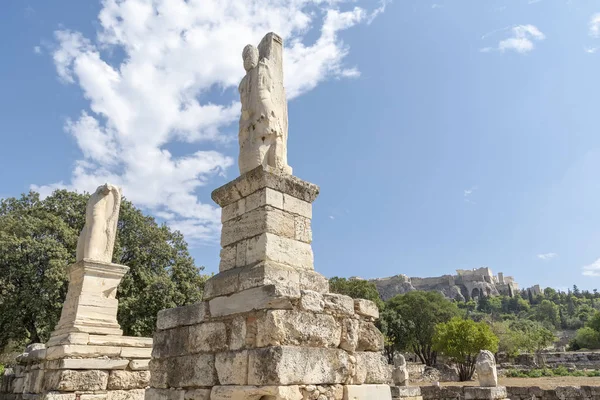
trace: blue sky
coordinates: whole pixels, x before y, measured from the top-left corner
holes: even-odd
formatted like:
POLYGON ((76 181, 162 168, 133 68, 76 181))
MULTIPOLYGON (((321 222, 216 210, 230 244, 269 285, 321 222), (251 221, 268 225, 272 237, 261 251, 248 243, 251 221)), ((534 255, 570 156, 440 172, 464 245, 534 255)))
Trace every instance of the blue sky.
POLYGON ((258 43, 263 34, 272 29, 286 38, 286 87, 290 98, 289 161, 298 177, 320 185, 322 193, 314 204, 313 234, 316 269, 327 276, 382 277, 402 273, 411 276, 436 276, 482 265, 515 277, 521 285, 600 288, 600 136, 598 132, 600 84, 600 5, 584 0, 499 1, 393 1, 383 7, 377 1, 280 1, 277 9, 246 8, 233 1, 154 1, 158 14, 144 0, 93 2, 8 0, 0 6, 0 42, 5 55, 0 66, 0 128, 3 144, 0 148, 1 196, 16 196, 33 188, 47 194, 56 186, 90 191, 106 179, 123 186, 125 195, 148 212, 185 233, 197 263, 216 273, 218 264, 218 211, 210 200, 210 191, 236 177, 238 104, 235 89, 243 74, 240 52, 246 43, 258 43))

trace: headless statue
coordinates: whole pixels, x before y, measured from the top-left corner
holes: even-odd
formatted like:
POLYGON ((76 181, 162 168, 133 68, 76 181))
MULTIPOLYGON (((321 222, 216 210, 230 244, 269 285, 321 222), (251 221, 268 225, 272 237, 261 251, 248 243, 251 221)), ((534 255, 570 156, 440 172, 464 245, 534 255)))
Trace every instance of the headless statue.
POLYGON ((239 86, 239 90, 242 108, 239 124, 239 138, 240 150, 239 161, 240 175, 260 166, 269 166, 283 173, 291 174, 292 170, 287 163, 287 127, 288 123, 287 106, 283 84, 283 74, 281 58, 282 46, 281 38, 275 34, 269 33, 261 42, 258 49, 252 45, 248 45, 244 48, 242 56, 246 73, 239 86))
POLYGON ((76 260, 89 259, 109 263, 112 261, 113 249, 116 236, 118 218, 121 200, 121 189, 108 183, 97 188, 94 194, 92 194, 87 204, 85 225, 80 234, 77 246, 76 260))

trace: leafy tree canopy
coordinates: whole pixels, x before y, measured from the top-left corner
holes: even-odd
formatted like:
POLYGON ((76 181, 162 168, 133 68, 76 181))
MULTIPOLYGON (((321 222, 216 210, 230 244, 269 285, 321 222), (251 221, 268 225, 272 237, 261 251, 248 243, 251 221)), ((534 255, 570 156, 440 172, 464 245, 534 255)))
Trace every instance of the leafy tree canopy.
POLYGON ((366 280, 358 279, 349 279, 337 277, 329 278, 330 291, 334 293, 343 294, 351 297, 355 299, 366 299, 375 302, 380 310, 383 310, 384 304, 380 297, 377 289, 374 283, 366 280))
MULTIPOLYGON (((68 266, 74 262, 78 235, 84 224, 86 205, 89 195, 60 190, 42 200, 38 193, 31 192, 18 198, 9 198, 0 200, 0 349, 10 342, 23 344, 46 341, 58 320, 67 289, 68 266)), ((120 212, 113 262, 131 267, 118 289, 119 304, 118 319, 126 335, 152 336, 157 313, 161 309, 192 303, 200 300, 206 277, 201 274, 203 267, 196 267, 181 233, 171 230, 165 225, 158 225, 152 217, 145 215, 124 198, 120 212)))
POLYGON ((475 365, 477 356, 481 350, 488 350, 494 353, 498 351, 498 339, 491 329, 489 325, 483 322, 475 322, 472 320, 455 317, 445 323, 440 323, 436 325, 433 340, 433 348, 437 351, 442 353, 457 363, 459 371, 459 377, 462 382, 471 379, 475 369, 475 365))

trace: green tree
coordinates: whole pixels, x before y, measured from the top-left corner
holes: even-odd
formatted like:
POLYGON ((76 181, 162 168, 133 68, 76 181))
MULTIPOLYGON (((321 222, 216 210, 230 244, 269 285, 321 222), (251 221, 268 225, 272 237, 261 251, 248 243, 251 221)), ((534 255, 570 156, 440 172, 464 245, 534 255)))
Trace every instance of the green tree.
MULTIPOLYGON (((74 262, 78 235, 84 224, 84 216, 88 195, 61 190, 42 200, 37 193, 31 192, 18 198, 8 198, 0 201, 0 297, 0 349, 10 342, 27 343, 46 341, 58 320, 68 285, 68 266, 74 262)), ((161 309, 200 301, 206 277, 201 274, 202 267, 196 267, 188 252, 186 243, 180 233, 171 231, 166 225, 158 225, 152 217, 146 216, 128 201, 124 199, 121 206, 113 262, 129 266, 130 270, 125 276, 118 290, 119 304, 118 319, 126 335, 152 335, 157 312, 161 309)))
POLYGON ((436 325, 433 341, 434 349, 440 352, 458 364, 459 376, 460 381, 466 381, 471 379, 475 370, 475 365, 477 356, 481 350, 488 350, 494 353, 498 352, 498 339, 489 326, 483 322, 475 322, 471 320, 456 317, 447 322, 436 325))
POLYGON ((329 279, 330 291, 334 293, 343 294, 351 297, 355 299, 366 299, 375 302, 381 311, 384 307, 384 303, 381 299, 377 289, 374 283, 363 279, 349 279, 337 277, 333 277, 329 279))
POLYGON ((386 302, 386 316, 393 316, 395 321, 394 346, 395 350, 409 350, 415 353, 425 365, 431 366, 435 364, 437 359, 437 352, 433 347, 433 336, 435 332, 435 326, 439 323, 448 321, 452 318, 461 314, 456 304, 450 301, 438 292, 431 292, 413 291, 392 298, 386 302))
POLYGON ((511 321, 499 321, 491 323, 490 327, 492 331, 499 339, 498 346, 498 352, 504 353, 512 357, 518 355, 520 351, 520 345, 522 341, 522 333, 519 331, 511 328, 511 321))
POLYGON ((555 304, 548 300, 543 300, 534 310, 534 318, 538 321, 544 323, 553 328, 560 326, 560 322, 559 307, 555 304))

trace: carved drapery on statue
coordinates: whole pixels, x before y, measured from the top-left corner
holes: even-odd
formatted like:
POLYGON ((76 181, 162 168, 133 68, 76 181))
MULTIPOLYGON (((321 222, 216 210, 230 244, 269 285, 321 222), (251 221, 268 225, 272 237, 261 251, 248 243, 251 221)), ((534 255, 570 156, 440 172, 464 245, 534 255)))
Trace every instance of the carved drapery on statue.
POLYGON ((263 39, 257 48, 251 45, 245 47, 242 54, 244 66, 246 73, 239 86, 242 109, 239 124, 239 142, 240 146, 239 163, 240 173, 243 174, 259 166, 270 166, 283 173, 291 174, 292 170, 287 163, 287 146, 288 126, 287 103, 283 84, 282 39, 274 33, 269 33, 263 39))
POLYGON ((110 263, 112 259, 114 244, 116 236, 117 226, 121 200, 121 190, 116 186, 111 185, 107 184, 100 186, 90 198, 87 204, 85 225, 80 234, 77 246, 76 260, 90 259, 110 263))

